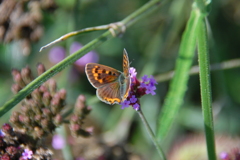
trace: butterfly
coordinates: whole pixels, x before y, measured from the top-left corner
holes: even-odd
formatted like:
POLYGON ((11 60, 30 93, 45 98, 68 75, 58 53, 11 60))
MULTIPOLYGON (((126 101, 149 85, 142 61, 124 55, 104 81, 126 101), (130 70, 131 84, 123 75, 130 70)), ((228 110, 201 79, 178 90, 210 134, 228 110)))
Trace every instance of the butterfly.
POLYGON ((117 70, 113 68, 103 65, 95 63, 90 63, 86 64, 85 69, 86 74, 89 81, 92 85, 93 87, 97 89, 96 92, 97 97, 102 101, 108 104, 118 104, 124 101, 128 96, 128 94, 130 90, 131 79, 129 73, 129 60, 128 55, 125 49, 123 51, 123 72, 117 70))

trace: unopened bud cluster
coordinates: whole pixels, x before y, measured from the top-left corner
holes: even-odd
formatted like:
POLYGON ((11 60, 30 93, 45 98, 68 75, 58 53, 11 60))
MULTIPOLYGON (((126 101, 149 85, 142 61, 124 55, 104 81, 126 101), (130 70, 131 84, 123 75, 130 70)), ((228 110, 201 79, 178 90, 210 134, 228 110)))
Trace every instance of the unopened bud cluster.
POLYGON ((49 149, 41 147, 38 146, 33 138, 23 133, 16 131, 8 124, 4 124, 1 129, 0 133, 0 159, 3 160, 16 160, 33 159, 44 160, 51 159, 52 153, 49 149))
MULTIPOLYGON (((66 91, 63 89, 57 91, 57 85, 54 79, 50 79, 42 85, 37 88, 21 102, 21 110, 13 112, 10 118, 10 121, 13 125, 15 130, 30 135, 35 139, 40 139, 45 136, 54 131, 56 127, 60 125, 62 121, 62 117, 60 113, 63 109, 65 105, 66 91)), ((12 87, 12 90, 15 94, 33 80, 32 76, 31 71, 27 66, 20 71, 16 70, 13 70, 12 73, 15 83, 12 87)), ((45 70, 44 66, 40 63, 37 68, 38 70, 38 75, 42 74, 45 70)))
MULTIPOLYGON (((66 98, 66 91, 63 89, 57 91, 57 85, 55 80, 50 79, 44 83, 37 88, 30 94, 23 99, 20 106, 20 110, 13 112, 11 116, 9 121, 12 123, 13 127, 8 124, 4 126, 2 130, 3 135, 0 139, 0 159, 33 159, 44 160, 51 159, 52 152, 47 148, 43 148, 45 137, 54 133, 56 128, 65 122, 67 122, 65 118, 63 117, 66 104, 65 100, 66 98), (8 144, 13 144, 12 146, 8 146, 8 144)), ((75 106, 73 114, 70 116, 69 125, 70 130, 73 136, 77 137, 78 136, 89 137, 92 133, 93 128, 83 128, 85 118, 91 112, 91 108, 86 106, 85 101, 85 97, 82 95, 80 95, 77 100, 75 106)), ((25 67, 20 71, 15 69, 11 71, 15 82, 12 86, 12 92, 16 94, 28 85, 34 79, 31 71, 29 67, 25 67)), ((43 64, 38 64, 37 70, 39 76, 45 72, 45 68, 43 64)))
POLYGON ((84 121, 87 115, 91 112, 91 108, 86 105, 85 101, 85 97, 82 95, 80 95, 77 100, 75 106, 74 111, 70 119, 70 130, 73 136, 75 137, 79 136, 88 137, 92 134, 92 130, 93 130, 90 126, 90 128, 83 129, 83 127, 84 121))
POLYGON ((38 41, 42 35, 43 31, 43 28, 41 24, 43 17, 42 10, 49 11, 55 10, 56 6, 54 0, 40 0, 36 1, 26 0, 1 0, 0 3, 0 41, 7 43, 12 41, 15 40, 20 40, 23 52, 25 55, 29 54, 31 49, 31 44, 29 43, 33 42, 38 41))

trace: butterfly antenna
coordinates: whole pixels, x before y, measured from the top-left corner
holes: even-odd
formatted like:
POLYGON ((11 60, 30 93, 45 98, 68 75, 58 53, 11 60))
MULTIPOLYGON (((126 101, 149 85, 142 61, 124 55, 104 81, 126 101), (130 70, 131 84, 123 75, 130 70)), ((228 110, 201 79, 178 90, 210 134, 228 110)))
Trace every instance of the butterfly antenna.
POLYGON ((136 59, 134 59, 128 63, 130 63, 131 66, 131 63, 136 59))

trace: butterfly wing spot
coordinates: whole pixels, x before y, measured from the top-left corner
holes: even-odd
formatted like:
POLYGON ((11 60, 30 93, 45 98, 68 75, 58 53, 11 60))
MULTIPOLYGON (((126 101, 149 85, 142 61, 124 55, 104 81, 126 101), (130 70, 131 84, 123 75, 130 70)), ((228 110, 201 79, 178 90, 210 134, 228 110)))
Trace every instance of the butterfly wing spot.
POLYGON ((98 79, 98 82, 102 84, 103 83, 103 79, 98 79))
POLYGON ((106 70, 104 69, 103 68, 102 73, 106 73, 106 70))
POLYGON ((110 103, 108 104, 118 104, 122 101, 118 98, 107 98, 107 97, 103 99, 108 102, 110 103))
POLYGON ((118 76, 117 75, 115 72, 109 71, 105 69, 102 69, 98 66, 96 64, 92 70, 92 73, 95 80, 102 84, 104 82, 108 82, 112 81, 116 79, 114 76, 118 76), (105 78, 101 76, 104 74, 106 74, 105 78))
POLYGON ((114 82, 113 82, 102 86, 97 89, 96 94, 99 99, 104 102, 108 104, 114 105, 112 104, 119 104, 122 100, 121 96, 120 95, 120 86, 118 81, 114 82))

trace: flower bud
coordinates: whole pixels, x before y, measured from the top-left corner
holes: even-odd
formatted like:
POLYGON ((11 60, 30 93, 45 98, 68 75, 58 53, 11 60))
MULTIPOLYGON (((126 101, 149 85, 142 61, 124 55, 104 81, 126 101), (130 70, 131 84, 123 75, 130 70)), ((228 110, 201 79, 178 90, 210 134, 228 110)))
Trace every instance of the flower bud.
POLYGON ((66 99, 66 90, 64 89, 62 89, 58 92, 61 99, 64 100, 66 99))
POLYGON ((42 101, 45 107, 48 107, 50 105, 51 97, 50 93, 47 91, 43 93, 42 101))
POLYGON ((57 126, 61 124, 62 120, 62 116, 59 114, 57 114, 54 118, 54 124, 57 126))
POLYGON ((17 74, 13 76, 15 77, 13 77, 15 82, 21 87, 24 88, 26 85, 24 82, 20 73, 15 73, 17 74))
POLYGON ((56 93, 57 87, 56 81, 53 79, 49 79, 47 82, 50 93, 52 94, 56 93))
POLYGON ((13 84, 11 88, 12 92, 15 94, 17 94, 22 88, 17 84, 13 84))
POLYGON ((26 84, 30 83, 33 79, 32 77, 30 68, 27 66, 27 67, 22 69, 21 71, 21 75, 24 82, 26 84))
POLYGON ((46 71, 46 70, 43 64, 39 63, 37 66, 38 75, 40 75, 46 71))
POLYGON ((41 101, 41 96, 40 92, 38 88, 36 88, 31 94, 33 98, 34 99, 38 101, 41 101))

